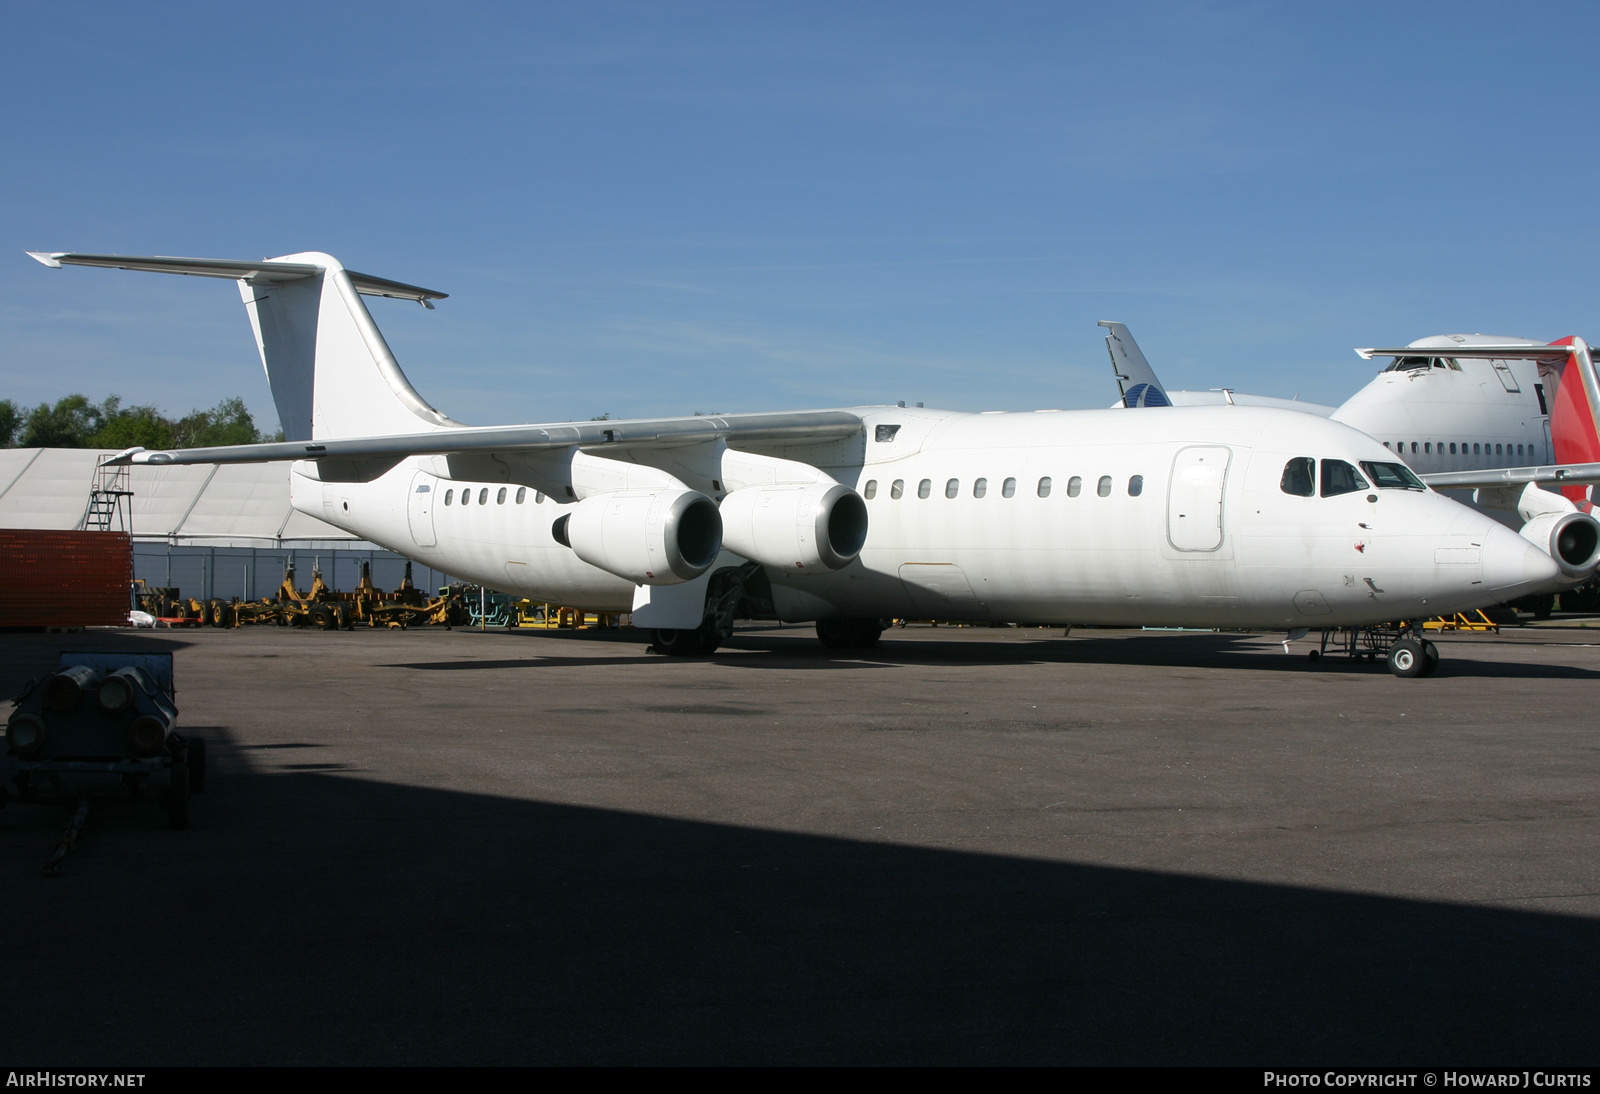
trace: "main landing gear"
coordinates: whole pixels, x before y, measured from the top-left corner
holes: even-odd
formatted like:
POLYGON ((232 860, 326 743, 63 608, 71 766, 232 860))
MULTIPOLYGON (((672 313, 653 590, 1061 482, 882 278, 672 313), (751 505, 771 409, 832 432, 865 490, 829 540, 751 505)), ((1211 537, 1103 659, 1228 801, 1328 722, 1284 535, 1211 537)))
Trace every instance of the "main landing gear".
POLYGON ((824 647, 831 649, 867 649, 874 648, 887 624, 886 620, 874 618, 831 618, 817 621, 816 628, 818 637, 824 647))
POLYGON ((1394 625, 1323 630, 1319 649, 1310 651, 1309 657, 1314 661, 1327 656, 1347 656, 1350 660, 1373 662, 1382 658, 1393 675, 1404 678, 1425 677, 1433 674, 1440 662, 1440 653, 1435 643, 1425 638, 1420 626, 1411 621, 1394 625))

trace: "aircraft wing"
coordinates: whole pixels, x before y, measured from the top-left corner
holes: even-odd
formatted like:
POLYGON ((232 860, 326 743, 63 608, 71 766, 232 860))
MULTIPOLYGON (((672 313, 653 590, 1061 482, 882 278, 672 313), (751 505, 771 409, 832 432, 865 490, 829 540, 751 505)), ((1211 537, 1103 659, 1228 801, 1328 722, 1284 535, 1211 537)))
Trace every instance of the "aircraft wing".
POLYGON ((1355 352, 1364 360, 1380 356, 1397 357, 1436 357, 1537 360, 1546 361, 1564 361, 1572 352, 1572 347, 1567 345, 1508 345, 1483 345, 1448 347, 1440 346, 1422 346, 1391 348, 1356 348, 1355 352))
POLYGON ((1424 483, 1435 489, 1450 489, 1519 487, 1530 483, 1569 486, 1600 485, 1600 462, 1567 465, 1492 469, 1427 474, 1420 477, 1424 483))
POLYGON ((863 429, 860 415, 847 409, 651 419, 613 420, 455 429, 413 434, 284 442, 160 451, 135 448, 118 454, 107 463, 161 465, 269 462, 299 460, 391 458, 415 455, 554 450, 572 447, 597 448, 612 446, 669 448, 723 439, 737 446, 738 442, 822 442, 854 436, 863 429))

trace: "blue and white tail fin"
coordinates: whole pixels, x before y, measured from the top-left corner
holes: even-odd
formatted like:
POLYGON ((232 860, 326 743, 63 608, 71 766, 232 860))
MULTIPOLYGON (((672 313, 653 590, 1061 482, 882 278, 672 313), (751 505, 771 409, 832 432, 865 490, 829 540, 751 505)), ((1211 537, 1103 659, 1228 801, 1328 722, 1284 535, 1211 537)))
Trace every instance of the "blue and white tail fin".
POLYGON ((1108 329, 1106 343, 1110 354, 1114 372, 1125 407, 1159 407, 1172 405, 1156 375, 1124 324, 1111 321, 1099 321, 1098 325, 1108 329))
POLYGON ((414 300, 429 308, 445 294, 346 270, 338 260, 321 252, 309 252, 256 261, 29 252, 46 266, 79 265, 237 279, 287 441, 412 434, 457 425, 422 399, 403 374, 360 296, 369 294, 414 300))

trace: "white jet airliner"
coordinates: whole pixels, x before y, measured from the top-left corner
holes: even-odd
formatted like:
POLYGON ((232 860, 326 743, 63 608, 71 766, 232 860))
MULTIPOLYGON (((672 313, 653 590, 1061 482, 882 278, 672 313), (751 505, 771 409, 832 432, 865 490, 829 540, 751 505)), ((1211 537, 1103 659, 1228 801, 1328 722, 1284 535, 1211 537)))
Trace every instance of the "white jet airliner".
MULTIPOLYGON (((813 621, 827 646, 871 646, 889 617, 1079 624, 1216 626, 1290 631, 1363 626, 1489 605, 1552 586, 1573 566, 1600 567, 1600 523, 1585 515, 1570 523, 1584 557, 1570 560, 1431 490, 1378 442, 1347 425, 1267 406, 1207 406, 1146 415, 1099 411, 971 414, 903 406, 494 427, 467 427, 438 412, 410 387, 361 299, 363 293, 431 303, 445 294, 356 273, 322 252, 251 261, 39 253, 39 261, 237 279, 287 440, 281 443, 121 454, 125 462, 156 464, 290 461, 294 507, 442 571, 532 598, 594 610, 628 611, 666 653, 709 653, 730 635, 734 617, 813 621)), ((1407 677, 1432 671, 1438 654, 1414 629, 1388 649, 1390 669, 1407 677)))

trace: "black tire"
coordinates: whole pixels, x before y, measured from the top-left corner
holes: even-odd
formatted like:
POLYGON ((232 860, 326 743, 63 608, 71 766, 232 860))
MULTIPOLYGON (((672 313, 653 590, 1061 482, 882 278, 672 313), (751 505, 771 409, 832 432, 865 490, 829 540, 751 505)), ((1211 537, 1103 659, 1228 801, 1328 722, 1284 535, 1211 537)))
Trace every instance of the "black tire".
POLYGON ((1308 658, 1313 661, 1316 661, 1320 659, 1322 655, 1320 650, 1312 650, 1308 652, 1308 658))
POLYGON ((852 647, 859 649, 871 649, 877 646, 884 629, 884 621, 880 619, 858 619, 851 621, 854 625, 852 647))
POLYGON ((321 605, 312 607, 309 611, 309 622, 319 630, 329 630, 337 628, 338 622, 333 609, 321 605))
POLYGON ((206 754, 206 741, 201 738, 190 738, 187 742, 185 760, 189 770, 189 783, 191 794, 204 793, 207 773, 206 754))
POLYGON ((1438 668, 1441 656, 1437 646, 1434 642, 1424 639, 1422 643, 1424 656, 1424 665, 1420 675, 1424 677, 1431 676, 1438 668))
POLYGON ((165 795, 164 802, 168 815, 170 829, 183 830, 189 826, 189 810, 191 795, 191 785, 188 765, 181 761, 173 764, 169 770, 170 784, 165 795))
POLYGON ((1391 673, 1400 678, 1412 678, 1422 675, 1427 662, 1423 644, 1416 639, 1403 639, 1396 642, 1390 649, 1387 660, 1391 673))
POLYGON ((851 648, 854 644, 854 633, 851 620, 836 617, 818 620, 815 626, 818 639, 826 649, 840 649, 851 648))
POLYGON ((659 652, 671 656, 691 656, 707 652, 702 643, 700 629, 677 629, 657 628, 652 631, 652 644, 659 652))

